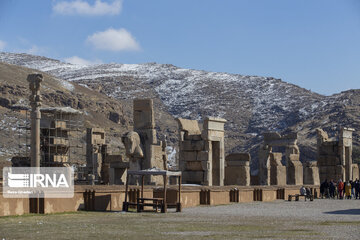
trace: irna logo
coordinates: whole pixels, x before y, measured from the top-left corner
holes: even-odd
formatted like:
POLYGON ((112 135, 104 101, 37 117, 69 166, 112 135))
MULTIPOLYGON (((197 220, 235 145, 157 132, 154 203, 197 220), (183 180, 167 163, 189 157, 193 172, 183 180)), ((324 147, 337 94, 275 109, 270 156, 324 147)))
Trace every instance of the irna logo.
POLYGON ((19 188, 17 187, 25 188, 40 187, 44 188, 51 187, 57 188, 62 187, 69 187, 69 184, 64 174, 55 174, 55 173, 51 175, 49 174, 16 174, 8 173, 8 186, 10 187, 19 188))
POLYGON ((68 167, 42 167, 38 168, 32 167, 3 167, 3 174, 4 178, 3 185, 3 196, 7 198, 36 198, 40 195, 46 198, 72 198, 74 195, 74 172, 72 168, 68 167))

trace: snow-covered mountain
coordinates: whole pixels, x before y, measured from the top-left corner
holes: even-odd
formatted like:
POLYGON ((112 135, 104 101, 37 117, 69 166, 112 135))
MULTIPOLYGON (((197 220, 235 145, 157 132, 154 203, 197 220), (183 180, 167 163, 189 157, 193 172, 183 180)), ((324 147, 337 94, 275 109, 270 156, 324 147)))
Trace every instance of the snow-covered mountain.
MULTIPOLYGON (((160 108, 175 117, 196 119, 200 120, 206 116, 213 116, 222 117, 228 120, 226 126, 228 142, 226 151, 251 151, 255 152, 254 148, 261 140, 261 133, 268 131, 284 131, 290 128, 299 131, 299 144, 314 149, 309 143, 301 143, 301 139, 306 140, 308 136, 313 137, 313 131, 315 127, 323 127, 328 130, 334 131, 334 126, 343 126, 347 120, 334 117, 329 119, 332 115, 346 112, 349 106, 359 106, 358 97, 360 91, 349 91, 331 96, 324 96, 271 77, 247 76, 241 75, 179 68, 169 64, 146 63, 142 64, 105 64, 90 66, 78 66, 39 56, 24 54, 4 53, 3 51, 0 55, 0 61, 12 64, 40 70, 48 73, 58 78, 76 83, 100 91, 117 100, 124 101, 139 97, 151 97, 159 100, 161 104, 160 108)), ((352 122, 354 124, 358 127, 358 122, 352 122)), ((309 154, 310 159, 315 154, 309 154)))

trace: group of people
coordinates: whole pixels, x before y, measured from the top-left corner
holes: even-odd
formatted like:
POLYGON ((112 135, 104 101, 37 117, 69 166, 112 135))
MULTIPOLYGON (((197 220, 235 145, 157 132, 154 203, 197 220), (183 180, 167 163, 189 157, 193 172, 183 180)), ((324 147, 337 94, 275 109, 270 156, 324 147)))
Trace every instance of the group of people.
POLYGON ((340 179, 337 183, 335 181, 331 180, 329 181, 325 180, 320 186, 320 194, 321 198, 331 198, 335 199, 335 197, 338 199, 356 199, 360 198, 360 182, 357 178, 354 182, 352 180, 344 182, 340 179))

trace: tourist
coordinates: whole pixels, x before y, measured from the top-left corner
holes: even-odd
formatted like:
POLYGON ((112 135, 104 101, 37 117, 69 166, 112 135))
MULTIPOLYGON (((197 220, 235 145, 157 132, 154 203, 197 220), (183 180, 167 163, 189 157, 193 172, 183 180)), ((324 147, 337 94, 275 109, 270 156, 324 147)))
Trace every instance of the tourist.
POLYGON ((355 181, 350 180, 349 183, 350 181, 351 187, 351 198, 355 198, 355 181))
POLYGON ((345 195, 346 199, 351 199, 351 185, 349 181, 346 181, 345 186, 345 195))
POLYGON ((329 183, 329 192, 330 198, 335 198, 335 184, 333 180, 331 179, 329 183))
POLYGON ((341 179, 340 179, 338 183, 338 187, 337 185, 338 189, 338 195, 340 199, 343 199, 343 196, 344 184, 341 179))
POLYGON ((355 181, 355 198, 358 199, 358 196, 360 199, 360 194, 359 196, 360 191, 360 182, 357 178, 355 181))
POLYGON ((324 181, 324 182, 320 184, 320 195, 322 199, 324 196, 325 190, 324 189, 325 183, 327 180, 324 181))
POLYGON ((304 186, 303 185, 300 189, 300 195, 306 196, 306 190, 304 186))

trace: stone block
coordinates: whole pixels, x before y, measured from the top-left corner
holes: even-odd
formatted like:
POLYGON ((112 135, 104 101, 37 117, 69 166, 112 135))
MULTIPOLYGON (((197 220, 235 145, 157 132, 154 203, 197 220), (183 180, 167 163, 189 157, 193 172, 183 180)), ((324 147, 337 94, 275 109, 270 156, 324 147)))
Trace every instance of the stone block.
POLYGON ((197 161, 197 151, 184 151, 180 153, 181 155, 181 161, 197 161))
POLYGON ((122 162, 123 160, 123 156, 121 155, 106 155, 106 156, 104 160, 105 163, 118 162, 122 162))
POLYGON ((210 130, 203 130, 202 134, 201 135, 202 139, 210 141, 222 141, 224 138, 224 132, 220 131, 210 130))
POLYGON ((197 160, 200 161, 209 161, 209 152, 207 151, 200 151, 198 152, 197 153, 197 160))
POLYGON ((248 163, 251 159, 251 157, 249 153, 234 153, 227 155, 225 159, 227 160, 225 161, 248 161, 248 163))
POLYGON ((204 171, 208 169, 209 168, 208 164, 209 165, 207 161, 188 161, 184 164, 186 164, 186 170, 191 171, 204 171))
POLYGON ((207 117, 204 121, 204 122, 203 126, 204 130, 209 130, 224 131, 224 125, 227 121, 225 119, 212 117, 207 117))
POLYGON ((201 133, 198 123, 196 120, 191 120, 179 118, 177 118, 176 121, 178 122, 179 128, 180 131, 184 131, 188 132, 189 135, 200 135, 201 133))
POLYGON ((298 161, 299 161, 300 157, 300 155, 298 154, 290 154, 289 156, 289 160, 293 162, 298 161))
POLYGON ((153 100, 151 99, 134 99, 133 102, 133 106, 134 110, 139 111, 144 111, 151 110, 152 112, 153 108, 153 100))
POLYGON ((198 141, 202 140, 202 136, 200 135, 189 135, 186 131, 184 135, 184 140, 197 141, 198 141))
POLYGON ((202 184, 204 181, 204 171, 183 171, 182 174, 182 182, 186 184, 202 184))
POLYGON ((134 110, 133 114, 134 126, 134 130, 141 129, 151 129, 155 128, 155 124, 153 112, 151 111, 138 111, 134 110))
POLYGON ((229 166, 225 167, 225 185, 234 185, 249 186, 250 184, 250 167, 248 166, 229 166))
POLYGON ((250 165, 248 161, 226 161, 226 166, 248 166, 250 165))
POLYGON ((137 132, 141 138, 145 140, 145 144, 157 144, 157 137, 156 130, 154 129, 139 129, 141 130, 137 130, 137 132))
POLYGON ((191 140, 188 140, 180 142, 180 146, 181 150, 186 151, 200 151, 204 150, 204 141, 200 140, 201 141, 191 140))
POLYGON ((340 164, 340 158, 336 156, 330 155, 323 155, 318 157, 318 165, 327 166, 332 166, 340 164))
POLYGON ((160 145, 150 145, 150 153, 151 159, 150 168, 151 168, 155 167, 160 169, 164 169, 164 165, 163 156, 164 152, 162 150, 162 146, 160 145))

